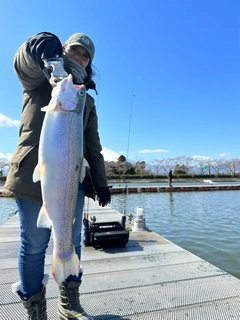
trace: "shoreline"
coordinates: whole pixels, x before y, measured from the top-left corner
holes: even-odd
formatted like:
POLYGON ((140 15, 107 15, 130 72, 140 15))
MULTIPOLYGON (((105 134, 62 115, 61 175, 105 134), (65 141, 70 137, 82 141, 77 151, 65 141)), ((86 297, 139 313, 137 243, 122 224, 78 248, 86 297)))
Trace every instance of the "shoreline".
MULTIPOLYGON (((108 183, 153 183, 168 183, 168 178, 158 179, 160 178, 152 179, 148 179, 144 178, 140 179, 124 179, 118 178, 120 179, 107 179, 108 183)), ((204 178, 184 178, 180 177, 182 178, 173 178, 172 180, 173 184, 175 181, 176 183, 180 182, 203 183, 204 178)), ((212 178, 208 179, 211 180, 213 182, 238 182, 240 183, 240 178, 221 178, 217 177, 216 178, 212 178)))
MULTIPOLYGON (((204 182, 204 179, 200 178, 184 178, 176 178, 172 180, 173 187, 169 187, 168 183, 168 179, 131 179, 127 180, 121 179, 108 179, 109 190, 111 194, 121 193, 150 192, 166 192, 189 191, 208 191, 231 190, 240 190, 240 182, 240 178, 231 178, 233 179, 225 178, 213 178, 205 181, 212 181, 210 182, 204 182), (191 183, 194 185, 184 186, 184 183, 191 183), (217 185, 217 183, 225 183, 226 185, 217 185), (232 184, 234 185, 227 185, 228 182, 232 184), (154 187, 154 183, 159 185, 154 187), (119 186, 114 186, 115 183, 119 186), (181 182, 183 185, 179 185, 181 182), (150 186, 146 186, 147 183, 150 186), (163 185, 158 186, 162 183, 163 185), (234 184, 238 182, 239 184, 234 184), (193 184, 196 183, 197 185, 193 184), (136 184, 136 186, 133 185, 136 184)), ((6 196, 2 194, 2 190, 5 184, 0 184, 0 197, 14 197, 12 196, 6 196)))

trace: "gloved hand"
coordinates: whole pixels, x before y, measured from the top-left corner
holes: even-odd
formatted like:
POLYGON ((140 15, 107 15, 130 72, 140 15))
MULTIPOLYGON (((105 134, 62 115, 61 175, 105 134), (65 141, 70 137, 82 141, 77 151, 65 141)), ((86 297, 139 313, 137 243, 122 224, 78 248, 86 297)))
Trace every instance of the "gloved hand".
POLYGON ((26 48, 27 52, 39 65, 41 69, 44 69, 44 64, 43 60, 44 60, 56 57, 56 56, 61 57, 63 52, 62 45, 58 37, 51 33, 46 32, 42 32, 35 35, 29 38, 26 43, 26 48))
POLYGON ((61 81, 64 78, 68 76, 68 74, 65 70, 63 66, 64 64, 63 58, 56 58, 52 59, 44 60, 44 66, 49 69, 53 71, 51 71, 51 76, 49 80, 50 83, 53 87, 56 86, 57 82, 61 81))
POLYGON ((109 188, 107 187, 101 187, 96 190, 98 198, 99 204, 99 205, 103 207, 110 203, 111 199, 110 192, 109 193, 109 188))

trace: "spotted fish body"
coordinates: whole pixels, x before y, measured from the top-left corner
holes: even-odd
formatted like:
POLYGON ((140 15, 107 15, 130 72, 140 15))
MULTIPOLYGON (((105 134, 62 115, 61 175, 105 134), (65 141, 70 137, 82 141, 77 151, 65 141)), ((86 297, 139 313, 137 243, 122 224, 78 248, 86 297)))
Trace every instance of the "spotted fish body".
POLYGON ((52 92, 52 97, 48 106, 41 109, 46 112, 43 124, 40 138, 38 163, 33 174, 33 182, 41 181, 41 185, 43 204, 38 216, 37 227, 52 227, 53 238, 54 246, 53 250, 52 273, 57 283, 60 284, 70 275, 79 275, 80 262, 72 242, 72 229, 75 217, 78 188, 78 184, 83 180, 85 173, 85 165, 83 157, 83 117, 86 94, 86 90, 84 85, 74 85, 72 81, 72 76, 70 75, 59 82, 52 92))

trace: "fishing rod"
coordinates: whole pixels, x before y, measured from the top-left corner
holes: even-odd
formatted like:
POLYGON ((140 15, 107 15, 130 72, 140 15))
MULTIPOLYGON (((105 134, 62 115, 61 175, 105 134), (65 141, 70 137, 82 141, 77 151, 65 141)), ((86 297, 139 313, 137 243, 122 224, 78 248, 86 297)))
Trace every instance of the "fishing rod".
POLYGON ((133 99, 135 96, 134 91, 134 87, 133 90, 131 100, 130 114, 129 123, 128 138, 127 153, 127 162, 128 160, 129 153, 130 141, 130 137, 131 127, 132 113, 133 103, 133 99))
MULTIPOLYGON (((133 89, 131 99, 130 113, 129 122, 128 139, 127 149, 127 153, 126 162, 128 162, 129 153, 130 143, 131 124, 132 118, 133 100, 133 99, 135 96, 134 91, 134 87, 133 89)), ((127 183, 126 183, 124 191, 125 196, 124 197, 124 207, 123 211, 122 224, 125 225, 126 225, 126 213, 127 195, 127 183)))

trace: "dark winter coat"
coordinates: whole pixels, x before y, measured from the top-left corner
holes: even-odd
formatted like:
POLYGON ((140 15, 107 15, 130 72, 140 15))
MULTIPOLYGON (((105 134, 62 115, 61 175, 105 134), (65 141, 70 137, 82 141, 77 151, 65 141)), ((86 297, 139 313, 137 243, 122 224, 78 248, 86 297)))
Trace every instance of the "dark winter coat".
MULTIPOLYGON (((9 171, 3 192, 5 195, 9 195, 28 200, 42 202, 41 193, 40 182, 33 183, 32 176, 35 167, 38 161, 38 150, 40 134, 45 113, 39 110, 50 102, 52 88, 39 66, 26 51, 26 43, 24 43, 17 52, 14 58, 14 64, 15 72, 22 84, 23 90, 23 102, 22 115, 19 133, 19 141, 11 161, 9 171)), ((95 197, 95 189, 108 186, 105 170, 104 160, 101 152, 102 148, 100 142, 98 131, 98 122, 94 100, 88 93, 87 95, 84 116, 84 155, 90 166, 90 171, 88 168, 86 177, 84 181, 86 195, 93 198, 95 197)))

